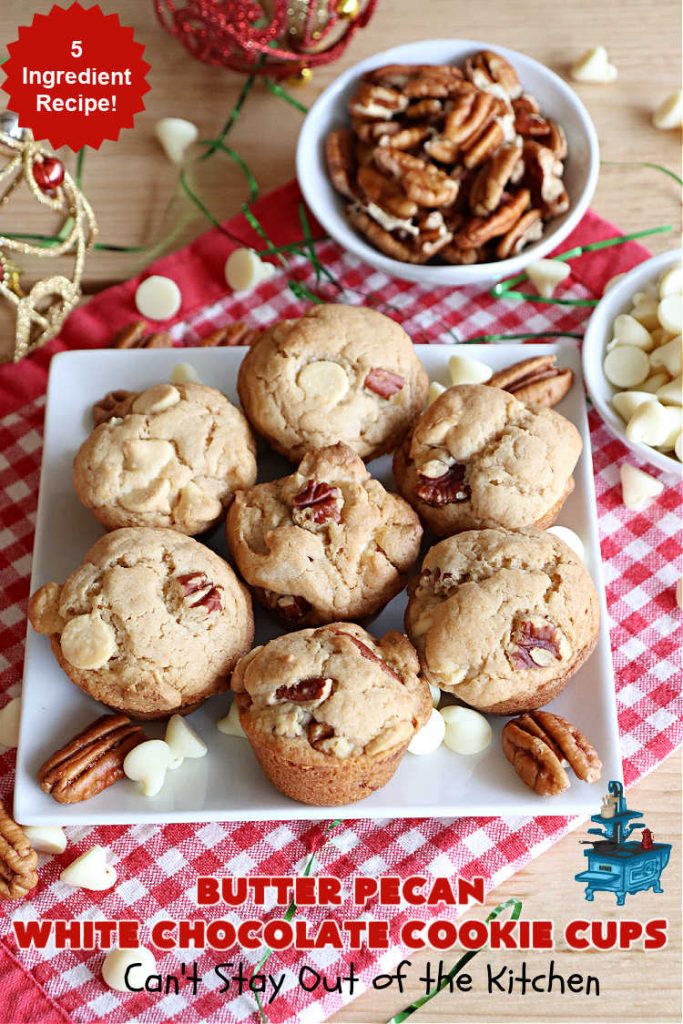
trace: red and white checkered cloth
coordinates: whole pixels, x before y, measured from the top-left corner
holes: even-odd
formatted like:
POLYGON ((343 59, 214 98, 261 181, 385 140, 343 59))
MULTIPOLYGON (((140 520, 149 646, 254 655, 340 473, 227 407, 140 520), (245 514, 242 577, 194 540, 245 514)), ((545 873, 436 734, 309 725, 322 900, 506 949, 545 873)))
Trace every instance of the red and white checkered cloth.
MULTIPOLYGON (((255 965, 259 955, 240 950, 224 953, 186 951, 158 956, 159 970, 179 973, 179 963, 196 960, 205 980, 195 998, 187 987, 177 995, 122 995, 106 989, 99 977, 102 953, 84 951, 18 951, 9 928, 10 918, 138 918, 144 925, 163 917, 221 917, 220 909, 197 909, 193 896, 198 873, 287 875, 299 872, 311 850, 320 847, 319 868, 344 880, 356 874, 483 875, 491 889, 546 849, 577 823, 573 819, 541 817, 509 820, 497 819, 348 821, 325 836, 326 823, 255 823, 84 828, 70 829, 68 852, 41 865, 39 886, 24 903, 12 907, 0 934, 0 991, 12 1021, 75 1022, 257 1021, 253 996, 222 993, 212 965, 225 960, 255 965), (104 894, 71 889, 58 881, 64 864, 97 841, 110 850, 117 864, 118 884, 104 894)), ((591 414, 592 442, 626 784, 633 784, 679 745, 683 731, 679 685, 681 633, 673 591, 679 575, 681 494, 674 477, 665 478, 664 493, 642 513, 628 512, 621 503, 618 469, 627 452, 591 414)), ((133 280, 104 292, 70 317, 60 339, 17 366, 0 368, 0 480, 2 487, 0 550, 0 703, 19 693, 39 469, 45 383, 50 356, 64 347, 98 347, 135 316, 133 280)), ((416 342, 446 343, 484 334, 520 331, 583 330, 589 309, 494 300, 479 289, 428 289, 385 277, 325 242, 318 255, 347 291, 341 297, 327 284, 320 289, 331 301, 368 302, 400 320, 416 342)), ((279 273, 246 296, 227 294, 222 267, 235 242, 215 229, 180 252, 156 262, 153 269, 178 281, 184 303, 171 329, 175 338, 189 344, 233 318, 261 326, 303 311, 279 273)), ((304 962, 333 978, 353 961, 365 984, 403 956, 397 945, 389 953, 320 951, 274 954, 266 969, 271 973, 288 972, 284 989, 266 1011, 273 1022, 322 1020, 348 1000, 348 996, 309 994, 297 986, 297 971, 304 962)), ((631 243, 574 260, 567 295, 599 296, 607 278, 640 262, 647 254, 640 246, 631 243)), ((298 192, 293 183, 264 198, 255 210, 276 244, 299 239, 298 192)), ((565 247, 615 235, 615 229, 591 212, 565 247)), ((0 794, 11 801, 15 752, 0 754, 0 794)), ((311 264, 296 257, 287 273, 315 288, 311 264)), ((240 217, 228 224, 231 233, 250 245, 262 244, 240 217)), ((390 919, 394 937, 405 915, 371 907, 373 916, 390 919)), ((347 903, 336 912, 339 918, 360 916, 357 908, 347 903)), ((242 916, 263 917, 263 908, 245 906, 242 916)), ((320 920, 327 910, 300 911, 310 921, 320 920)))

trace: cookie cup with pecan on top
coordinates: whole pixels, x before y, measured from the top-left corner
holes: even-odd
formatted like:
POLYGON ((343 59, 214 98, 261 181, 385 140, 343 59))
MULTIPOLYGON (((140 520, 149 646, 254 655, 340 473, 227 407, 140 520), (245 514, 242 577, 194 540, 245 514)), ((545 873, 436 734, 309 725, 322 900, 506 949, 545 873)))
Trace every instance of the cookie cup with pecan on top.
POLYGON ((393 776, 415 732, 425 724, 432 709, 429 686, 420 678, 417 655, 405 635, 390 631, 379 641, 355 624, 334 623, 315 629, 308 629, 282 636, 252 651, 239 662, 232 679, 241 725, 266 776, 281 793, 297 801, 318 806, 341 805, 361 800, 385 785, 393 776))
POLYGON ((482 712, 510 715, 542 707, 558 696, 595 647, 599 634, 600 614, 598 593, 588 572, 574 552, 556 536, 531 528, 519 531, 495 530, 468 531, 437 543, 426 555, 421 572, 411 584, 405 619, 407 633, 416 648, 426 680, 482 712))

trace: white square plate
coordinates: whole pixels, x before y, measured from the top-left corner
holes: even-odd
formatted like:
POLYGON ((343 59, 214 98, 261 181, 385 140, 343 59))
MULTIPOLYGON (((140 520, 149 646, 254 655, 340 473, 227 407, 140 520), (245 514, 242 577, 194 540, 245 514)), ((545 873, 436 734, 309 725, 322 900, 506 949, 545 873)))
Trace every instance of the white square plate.
MULTIPOLYGON (((572 343, 528 346, 509 344, 469 347, 467 352, 498 370, 532 354, 558 353, 560 364, 573 368, 576 383, 559 408, 580 430, 585 448, 575 473, 576 487, 561 513, 560 522, 576 531, 585 543, 587 565, 600 591, 603 614, 600 638, 596 651, 551 707, 586 731, 603 759, 603 781, 590 786, 574 780, 566 793, 550 800, 539 798, 520 781, 501 753, 500 732, 505 719, 493 719, 494 740, 487 752, 473 757, 458 756, 444 747, 429 757, 406 755, 391 783, 362 802, 339 808, 321 809, 298 804, 277 792, 263 775, 246 739, 219 734, 214 723, 227 712, 230 696, 216 696, 191 715, 191 722, 210 747, 208 755, 169 773, 163 791, 154 799, 142 797, 128 779, 116 784, 93 799, 73 805, 60 805, 40 790, 35 777, 40 764, 104 709, 70 682, 53 657, 48 639, 28 628, 14 811, 21 824, 87 824, 336 818, 449 817, 476 815, 578 814, 595 810, 608 780, 622 778, 608 627, 602 580, 590 442, 578 351, 572 343)), ((182 350, 74 351, 57 355, 51 363, 31 591, 50 580, 64 581, 103 531, 100 523, 79 503, 72 486, 72 459, 91 428, 90 409, 94 401, 113 388, 140 390, 167 379, 174 365, 183 359, 194 366, 203 382, 220 388, 236 403, 236 375, 244 348, 191 348, 182 350)), ((431 378, 448 384, 447 362, 453 348, 435 345, 416 348, 431 378)), ((395 598, 369 628, 378 636, 393 628, 403 629, 404 594, 395 598)), ((292 471, 283 460, 269 452, 259 453, 260 479, 271 479, 292 471)), ((262 643, 282 630, 256 605, 257 643, 262 643)), ((393 486, 389 457, 372 462, 370 471, 389 487, 393 486)), ((209 546, 228 558, 222 525, 208 537, 209 546)), ((150 735, 161 735, 160 725, 144 726, 150 735)))

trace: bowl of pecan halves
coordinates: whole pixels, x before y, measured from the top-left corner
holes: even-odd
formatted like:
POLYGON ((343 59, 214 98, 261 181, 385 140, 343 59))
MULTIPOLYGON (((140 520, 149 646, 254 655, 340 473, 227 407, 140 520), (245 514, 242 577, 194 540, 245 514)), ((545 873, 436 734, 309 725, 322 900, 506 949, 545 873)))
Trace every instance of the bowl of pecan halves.
POLYGON ((566 83, 542 64, 516 51, 468 40, 434 40, 405 45, 373 56, 346 71, 321 94, 306 116, 297 145, 297 175, 304 197, 320 224, 343 248, 390 275, 437 286, 485 283, 521 272, 531 262, 549 253, 571 232, 586 211, 598 180, 599 152, 595 129, 582 103, 566 83))

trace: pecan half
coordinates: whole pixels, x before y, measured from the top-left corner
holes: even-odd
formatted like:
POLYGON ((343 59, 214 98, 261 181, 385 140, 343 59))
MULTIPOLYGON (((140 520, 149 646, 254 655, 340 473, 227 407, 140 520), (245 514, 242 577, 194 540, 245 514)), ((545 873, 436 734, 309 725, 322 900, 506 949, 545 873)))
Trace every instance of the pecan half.
POLYGON ((540 626, 525 619, 517 625, 511 636, 511 642, 514 648, 508 657, 514 667, 521 669, 536 669, 546 667, 553 662, 561 660, 560 637, 557 629, 551 624, 540 626), (548 652, 546 657, 542 652, 548 652))
POLYGON ((477 168, 501 146, 505 138, 503 126, 497 121, 493 121, 473 139, 468 141, 463 147, 463 163, 466 168, 471 169, 477 168))
POLYGON ((279 595, 275 601, 275 609, 289 622, 298 622, 311 610, 312 606, 307 600, 298 595, 279 595))
POLYGON ((142 729, 123 714, 106 714, 94 721, 48 759, 39 769, 38 778, 41 789, 52 796, 57 802, 68 804, 90 799, 123 777, 123 762, 128 752, 146 739, 142 729))
POLYGON ((324 741, 331 739, 335 735, 335 731, 333 727, 326 723, 319 722, 312 720, 309 724, 307 730, 307 736, 310 746, 317 750, 321 750, 324 741))
POLYGON ((437 477, 430 477, 419 474, 420 484, 417 490, 418 497, 429 505, 436 506, 463 502, 469 500, 470 494, 470 487, 464 482, 465 478, 466 466, 455 462, 441 475, 437 477))
POLYGON ((92 417, 95 427, 113 418, 123 418, 131 411, 132 403, 139 393, 123 390, 115 390, 108 393, 92 406, 92 417))
POLYGON ((503 199, 497 210, 485 218, 479 217, 474 217, 465 222, 464 226, 454 237, 454 243, 458 246, 464 248, 478 248, 493 238, 503 235, 511 229, 517 222, 529 205, 531 195, 527 189, 523 189, 514 195, 503 194, 503 199))
POLYGON ((382 173, 372 164, 367 164, 359 168, 357 178, 358 187, 363 198, 368 202, 372 202, 393 216, 400 219, 409 219, 417 213, 418 207, 416 202, 408 198, 400 183, 382 173))
POLYGON ((540 209, 532 208, 522 215, 515 225, 501 237, 496 247, 496 254, 499 259, 505 259, 520 252, 528 245, 542 238, 544 229, 540 209))
POLYGON ((329 691, 333 680, 328 677, 313 677, 301 680, 294 684, 288 686, 284 685, 277 688, 274 697, 278 700, 300 703, 321 700, 329 691))
POLYGON ((375 367, 369 371, 364 381, 364 387, 376 394, 384 399, 388 399, 402 390, 405 384, 404 378, 398 374, 380 367, 375 367))
POLYGON ((569 199, 563 181, 563 165, 551 149, 533 140, 526 140, 523 147, 523 156, 525 167, 525 182, 530 189, 534 200, 534 206, 540 207, 545 218, 558 216, 569 208, 569 199))
POLYGON ((160 332, 155 332, 145 336, 138 347, 149 349, 164 348, 173 347, 173 340, 168 332, 162 331, 160 332))
POLYGON ((185 602, 191 608, 203 607, 209 613, 222 611, 223 607, 221 596, 222 586, 214 584, 202 570, 197 572, 180 575, 176 577, 186 599, 191 598, 185 602))
POLYGON ((0 800, 0 898, 9 901, 20 900, 38 884, 37 863, 37 855, 21 827, 13 820, 0 800))
POLYGON ((410 263, 419 262, 412 247, 382 227, 360 207, 356 205, 347 207, 347 215, 349 222, 379 250, 395 260, 410 263))
POLYGON ((528 95, 524 95, 514 100, 512 105, 515 119, 515 129, 518 134, 524 137, 543 136, 548 134, 550 130, 549 122, 540 114, 540 108, 534 98, 528 95))
POLYGON ((395 89, 387 86, 379 85, 367 81, 361 83, 358 90, 352 99, 349 108, 351 115, 366 120, 389 120, 396 114, 404 110, 408 104, 408 97, 395 89))
POLYGON ((521 153, 520 148, 512 144, 500 147, 490 160, 477 173, 472 183, 469 195, 469 203, 473 213, 481 217, 486 217, 498 207, 504 192, 515 170, 521 163, 521 153))
POLYGON ((519 97, 521 93, 521 85, 515 69, 502 55, 490 50, 482 50, 465 60, 464 67, 464 72, 466 76, 476 87, 485 89, 494 84, 499 84, 511 99, 519 97))
POLYGON ((117 349, 126 349, 138 346, 147 331, 147 324, 143 321, 139 321, 125 327, 112 339, 111 346, 117 349))
POLYGON ((240 345, 250 345, 258 332, 250 328, 242 321, 236 321, 232 323, 219 328, 204 338, 198 343, 199 347, 230 347, 240 345))
POLYGON ((601 775, 602 765, 596 750, 579 729, 560 716, 544 711, 532 711, 508 722, 502 730, 502 741, 504 754, 524 783, 541 796, 558 795, 569 787, 570 781, 561 761, 566 760, 580 780, 590 783, 598 781, 601 775))
POLYGON ((520 401, 551 408, 564 398, 573 385, 573 372, 569 369, 556 366, 556 356, 538 356, 518 363, 493 375, 487 383, 491 386, 501 388, 516 396, 520 401))
POLYGON ((359 651, 362 657, 378 665, 391 676, 402 683, 403 681, 399 676, 384 659, 371 650, 371 648, 358 638, 352 634, 344 630, 335 630, 336 635, 347 637, 359 651))
POLYGON ((337 523, 341 522, 341 512, 342 496, 339 489, 323 482, 319 482, 311 479, 306 485, 295 497, 293 502, 295 510, 311 510, 309 515, 318 526, 330 521, 337 523))
POLYGON ((432 164, 422 159, 400 150, 388 146, 378 148, 375 152, 375 163, 379 170, 391 175, 400 181, 406 195, 420 206, 438 207, 451 204, 456 198, 458 190, 458 183, 432 164))
POLYGON ((337 129, 328 133, 325 142, 325 155, 328 171, 333 185, 339 193, 353 199, 354 195, 355 162, 354 149, 354 137, 352 131, 347 129, 337 129))

